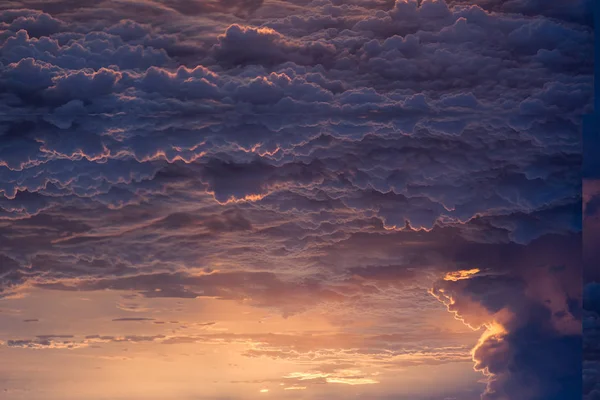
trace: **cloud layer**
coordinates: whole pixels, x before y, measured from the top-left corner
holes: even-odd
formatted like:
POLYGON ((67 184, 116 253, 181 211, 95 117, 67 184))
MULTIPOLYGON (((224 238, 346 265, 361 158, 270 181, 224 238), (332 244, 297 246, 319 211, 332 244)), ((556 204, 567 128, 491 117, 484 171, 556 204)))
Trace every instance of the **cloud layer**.
MULTIPOLYGON (((592 111, 592 42, 591 1, 580 0, 568 6, 525 0, 468 2, 436 0, 358 1, 104 1, 90 5, 64 0, 48 2, 13 0, 0 5, 0 297, 15 298, 34 288, 70 291, 122 290, 136 292, 147 298, 214 298, 244 302, 288 316, 319 308, 343 320, 371 314, 415 317, 431 311, 425 306, 409 308, 410 291, 430 292, 467 324, 487 330, 471 354, 476 368, 489 375, 484 399, 545 400, 578 398, 576 347, 581 345, 581 294, 577 282, 583 262, 574 255, 581 242, 581 115, 592 111), (462 279, 442 279, 473 270, 462 279), (390 304, 406 304, 406 308, 390 311, 390 304), (547 357, 562 361, 553 369, 547 357)), ((63 338, 11 339, 9 347, 76 346, 63 338)), ((283 350, 262 349, 264 356, 283 350)))

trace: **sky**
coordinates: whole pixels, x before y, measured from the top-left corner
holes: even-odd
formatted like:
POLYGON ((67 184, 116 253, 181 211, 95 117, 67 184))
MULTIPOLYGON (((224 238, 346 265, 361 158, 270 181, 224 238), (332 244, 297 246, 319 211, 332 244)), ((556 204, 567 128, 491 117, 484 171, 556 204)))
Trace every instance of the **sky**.
POLYGON ((5 0, 0 3, 0 359, 0 399, 21 400, 324 400, 600 400, 600 279, 595 268, 595 232, 600 233, 600 169, 590 149, 596 144, 594 111, 592 0, 312 0, 5 0))

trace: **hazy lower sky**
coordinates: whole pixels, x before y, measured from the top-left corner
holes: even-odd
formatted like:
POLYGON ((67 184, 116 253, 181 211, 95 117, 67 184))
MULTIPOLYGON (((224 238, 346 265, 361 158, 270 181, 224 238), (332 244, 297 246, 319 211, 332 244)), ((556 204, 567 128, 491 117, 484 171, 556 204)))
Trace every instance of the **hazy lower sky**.
MULTIPOLYGON (((598 180, 588 173, 582 197, 582 116, 593 111, 592 1, 453 0, 188 0, 4 0, 0 7, 0 400, 251 400, 258 399, 349 400, 580 400, 582 396, 582 198, 592 227, 597 210, 598 180)), ((595 400, 596 364, 587 363, 584 396, 595 400)), ((598 315, 590 305, 583 315, 594 333, 598 315)), ((585 292, 594 299, 600 291, 591 284, 585 292)))

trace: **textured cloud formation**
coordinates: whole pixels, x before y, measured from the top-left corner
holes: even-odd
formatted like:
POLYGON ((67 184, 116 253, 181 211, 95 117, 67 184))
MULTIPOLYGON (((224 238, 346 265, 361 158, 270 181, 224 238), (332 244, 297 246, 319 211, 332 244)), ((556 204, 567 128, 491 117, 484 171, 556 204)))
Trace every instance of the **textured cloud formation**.
MULTIPOLYGON (((472 353, 476 368, 489 375, 485 399, 538 400, 581 398, 577 375, 581 295, 575 283, 582 270, 577 249, 581 241, 581 115, 592 110, 592 45, 591 1, 562 2, 518 0, 469 2, 436 0, 358 1, 103 1, 92 4, 70 1, 10 0, 0 6, 0 297, 13 298, 35 288, 69 291, 127 290, 149 298, 216 298, 241 302, 289 316, 311 309, 322 309, 343 320, 403 311, 390 311, 390 305, 404 302, 411 290, 429 289, 452 312, 474 328, 489 329, 472 353)), ((8 341, 7 346, 33 348, 78 346, 81 342, 52 337, 8 341)), ((293 350, 273 347, 255 350, 265 356, 293 350)), ((592 214, 596 203, 592 198, 585 211, 592 214)), ((365 353, 384 343, 364 346, 365 353)), ((117 321, 145 321, 139 316, 117 321)), ((430 311, 416 308, 411 316, 430 311)))
POLYGON ((476 369, 490 376, 484 399, 557 399, 581 397, 580 381, 581 371, 581 287, 581 262, 577 256, 581 241, 574 239, 569 243, 563 239, 549 238, 545 244, 541 239, 524 248, 517 258, 489 271, 473 275, 467 279, 438 281, 433 291, 458 317, 475 328, 482 326, 487 330, 472 353, 476 369))

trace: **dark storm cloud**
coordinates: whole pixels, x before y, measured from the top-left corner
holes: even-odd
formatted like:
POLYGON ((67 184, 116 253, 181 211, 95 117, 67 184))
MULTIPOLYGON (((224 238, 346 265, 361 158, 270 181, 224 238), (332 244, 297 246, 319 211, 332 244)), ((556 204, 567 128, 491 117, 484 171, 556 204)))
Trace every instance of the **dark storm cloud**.
MULTIPOLYGON (((498 264, 468 279, 439 281, 432 291, 447 304, 449 310, 474 327, 487 324, 492 334, 483 338, 472 353, 476 369, 484 371, 491 376, 483 399, 556 399, 581 397, 581 293, 580 282, 582 263, 578 256, 581 243, 579 236, 570 239, 549 237, 540 239, 528 246, 502 253, 511 254, 508 259, 504 257, 489 257, 498 264), (566 247, 557 247, 558 242, 566 247)), ((469 263, 473 268, 479 264, 469 263)))
POLYGON ((600 398, 600 275, 598 265, 600 255, 597 244, 600 236, 600 210, 598 206, 600 197, 600 187, 598 179, 598 150, 599 146, 598 139, 598 113, 586 116, 583 125, 583 142, 584 146, 583 173, 583 251, 584 269, 583 280, 584 284, 583 295, 583 369, 582 374, 584 400, 595 400, 600 398))
POLYGON ((584 359, 583 366, 583 391, 585 400, 594 400, 600 397, 600 331, 600 284, 593 282, 585 285, 584 290, 584 305, 583 332, 583 355, 584 359))
MULTIPOLYGON (((590 2, 557 3, 525 0, 465 2, 436 0, 272 2, 252 1, 103 1, 92 5, 79 2, 14 0, 0 5, 0 294, 11 296, 32 286, 64 290, 134 290, 148 297, 214 297, 243 301, 291 314, 309 307, 341 303, 356 311, 369 296, 388 296, 387 289, 409 287, 420 278, 435 279, 449 271, 480 269, 484 275, 462 281, 441 281, 434 291, 442 300, 451 294, 456 312, 480 323, 503 311, 503 334, 482 340, 474 356, 477 368, 490 372, 487 399, 567 399, 579 390, 572 385, 579 361, 570 353, 582 339, 573 327, 581 297, 570 277, 581 275, 578 260, 574 259, 581 229, 581 114, 591 111, 592 81, 590 2), (549 362, 550 353, 562 362, 549 362)), ((13 347, 67 347, 75 345, 57 337, 7 343, 13 347)), ((585 212, 594 216, 597 204, 592 195, 585 212)))

